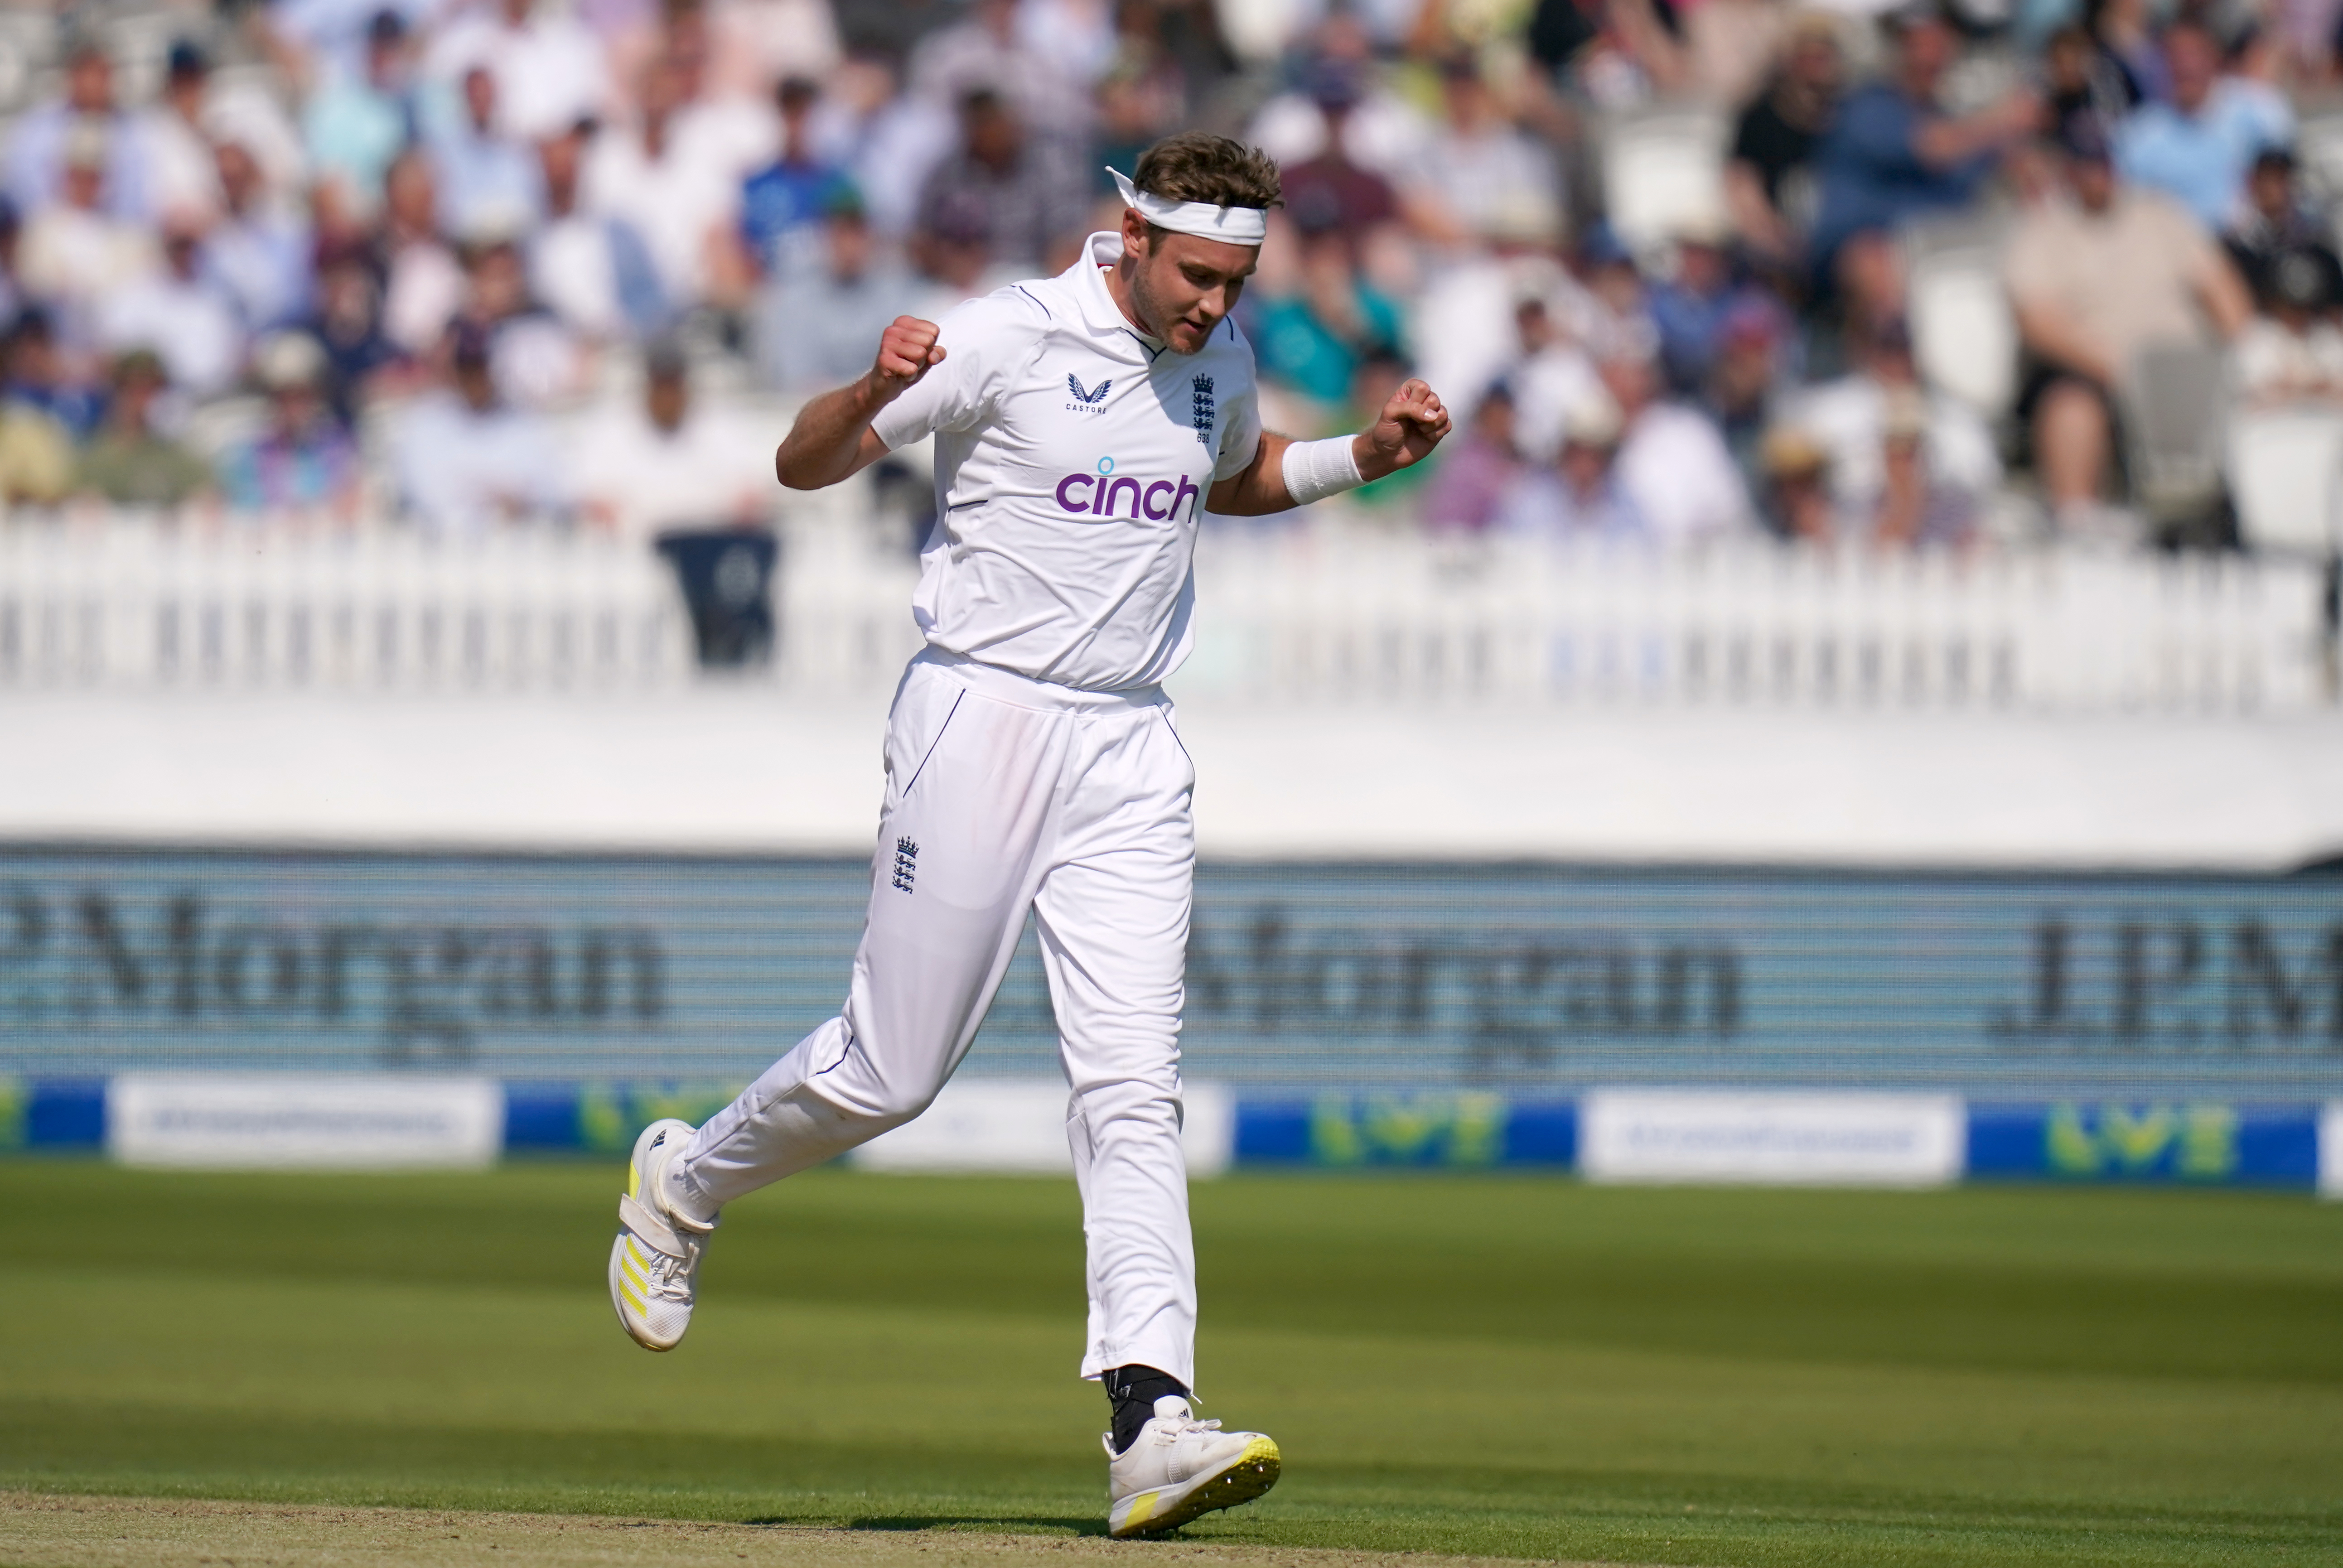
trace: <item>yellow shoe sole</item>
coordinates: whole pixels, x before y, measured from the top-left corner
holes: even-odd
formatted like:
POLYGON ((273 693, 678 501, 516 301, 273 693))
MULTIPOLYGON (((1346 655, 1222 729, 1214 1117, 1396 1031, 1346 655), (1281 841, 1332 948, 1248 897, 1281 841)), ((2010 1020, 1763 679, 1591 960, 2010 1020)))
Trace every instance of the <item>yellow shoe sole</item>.
POLYGON ((1208 1513, 1231 1508, 1259 1498, 1275 1484, 1282 1472, 1282 1457, 1276 1442, 1265 1436, 1256 1437, 1234 1462, 1215 1474, 1183 1490, 1166 1488, 1136 1495, 1110 1520, 1111 1536, 1118 1538, 1153 1535, 1174 1530, 1208 1513))

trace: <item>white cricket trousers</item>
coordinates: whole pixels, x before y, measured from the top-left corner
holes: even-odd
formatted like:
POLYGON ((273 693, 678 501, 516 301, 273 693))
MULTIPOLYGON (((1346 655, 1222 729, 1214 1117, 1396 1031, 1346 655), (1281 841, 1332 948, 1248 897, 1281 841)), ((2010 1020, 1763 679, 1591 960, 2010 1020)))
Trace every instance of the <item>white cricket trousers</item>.
POLYGON ((1178 1044, 1193 870, 1192 769, 1160 688, 1102 694, 1056 687, 930 648, 912 661, 897 691, 885 740, 886 796, 868 914, 842 1014, 815 1030, 693 1137, 680 1178, 688 1196, 718 1205, 836 1156, 921 1114, 964 1057, 1009 964, 1030 910, 1035 918, 1071 1093, 1067 1128, 1083 1209, 1090 1305, 1082 1377, 1130 1363, 1151 1366, 1192 1385, 1196 1296, 1183 1151, 1178 1044))

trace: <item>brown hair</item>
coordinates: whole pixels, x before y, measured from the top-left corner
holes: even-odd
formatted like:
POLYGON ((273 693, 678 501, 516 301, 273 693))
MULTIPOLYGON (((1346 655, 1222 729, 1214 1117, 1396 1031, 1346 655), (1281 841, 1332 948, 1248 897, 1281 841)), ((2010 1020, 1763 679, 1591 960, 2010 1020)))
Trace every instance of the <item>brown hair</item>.
POLYGON ((1278 165, 1261 150, 1228 137, 1193 130, 1158 140, 1141 156, 1132 182, 1139 189, 1168 200, 1266 209, 1282 205, 1278 165))

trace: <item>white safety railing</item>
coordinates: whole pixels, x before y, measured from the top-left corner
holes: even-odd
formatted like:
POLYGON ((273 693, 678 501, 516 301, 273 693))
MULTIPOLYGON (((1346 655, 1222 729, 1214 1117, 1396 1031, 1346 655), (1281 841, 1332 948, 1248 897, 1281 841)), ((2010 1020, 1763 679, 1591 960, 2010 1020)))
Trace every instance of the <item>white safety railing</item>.
MULTIPOLYGON (((1214 526, 1198 548, 1198 647, 1173 686, 1182 695, 1280 701, 1782 704, 1926 709, 2305 710, 2331 701, 2319 567, 2308 562, 2051 551, 1878 557, 1739 542, 1678 550, 1427 539, 1326 521, 1301 527, 1214 526)), ((577 689, 673 687, 695 679, 687 614, 667 568, 645 547, 602 538, 517 533, 470 545, 438 545, 394 529, 346 532, 83 522, 0 527, 0 688, 577 689)), ((915 566, 860 517, 807 510, 785 528, 775 609, 780 654, 772 668, 745 677, 813 694, 884 689, 918 644, 908 609, 915 566)))
POLYGON ((468 544, 439 544, 397 531, 336 532, 229 527, 207 528, 84 522, 0 527, 0 688, 140 686, 168 688, 530 689, 674 682, 691 668, 687 618, 663 567, 645 550, 608 540, 517 533, 468 544))
POLYGON ((2075 552, 1874 556, 1737 541, 1667 553, 1644 548, 1486 541, 1450 548, 1413 539, 1264 533, 1212 540, 1199 558, 1199 650, 1180 687, 1282 698, 1773 703, 1933 708, 2299 709, 2326 702, 2320 568, 2306 563, 2075 552))

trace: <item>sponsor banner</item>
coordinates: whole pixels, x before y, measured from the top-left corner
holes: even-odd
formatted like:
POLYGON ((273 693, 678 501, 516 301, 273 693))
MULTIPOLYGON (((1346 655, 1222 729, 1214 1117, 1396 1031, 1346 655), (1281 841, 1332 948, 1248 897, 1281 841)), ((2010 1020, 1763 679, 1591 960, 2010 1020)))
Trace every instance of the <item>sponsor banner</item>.
POLYGON ((523 1154, 586 1152, 613 1158, 625 1157, 641 1129, 658 1119, 675 1118, 699 1126, 737 1097, 744 1083, 636 1084, 516 1082, 506 1085, 506 1151, 523 1154))
POLYGON ((1237 1108, 1236 1160, 1245 1165, 1312 1165, 1323 1167, 1406 1166, 1460 1169, 1513 1166, 1569 1167, 1575 1161, 1577 1111, 1572 1101, 1509 1102, 1499 1095, 1469 1093, 1448 1095, 1321 1095, 1309 1100, 1243 1099, 1237 1108))
POLYGON ((1956 1096, 1873 1093, 1740 1092, 1605 1090, 1587 1094, 1580 1103, 1578 1150, 1582 1172, 1592 1181, 1910 1186, 1943 1185, 1959 1180, 1965 1153, 1965 1110, 1956 1096))
POLYGON ((2343 1101, 2330 1101, 2322 1108, 2319 1121, 2318 1189, 2321 1196, 2332 1199, 2343 1199, 2343 1101))
MULTIPOLYGON (((1517 1104, 1564 1102, 1595 1085, 1903 1091, 2004 1103, 2306 1103, 2343 1098, 2343 878, 2079 874, 2046 876, 1498 865, 1204 863, 1197 868, 1182 1045, 1184 1071, 1265 1099, 1490 1094, 1517 1104)), ((201 1070, 438 1072, 530 1081, 746 1083, 840 1005, 871 882, 868 861, 784 858, 0 849, 0 1075, 201 1070)), ((963 1075, 1038 1079, 1056 1073, 1056 1032, 1035 943, 1027 934, 963 1075)))
MULTIPOLYGON (((846 1159, 864 1171, 907 1172, 960 1171, 1071 1175, 1074 1170, 1067 1127, 1071 1092, 1062 1080, 953 1080, 921 1116, 854 1150, 846 1159)), ((1224 1173, 1232 1161, 1236 1116, 1235 1098, 1223 1086, 1189 1082, 1183 1086, 1182 1142, 1191 1176, 1202 1178, 1224 1173)))
POLYGON ((111 1080, 106 1100, 106 1147, 115 1159, 131 1165, 226 1169, 376 1169, 487 1166, 501 1152, 505 1118, 504 1089, 493 1080, 362 1075, 127 1074, 111 1080))
POLYGON ((2317 1110, 2312 1107, 2244 1106, 2217 1102, 2032 1105, 1971 1104, 1968 1113, 1967 1171, 1970 1178, 2220 1185, 2310 1186, 2316 1178, 2321 1149, 2317 1110))

